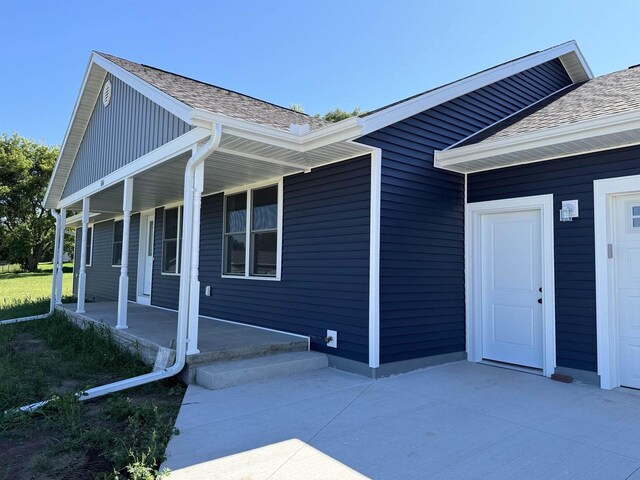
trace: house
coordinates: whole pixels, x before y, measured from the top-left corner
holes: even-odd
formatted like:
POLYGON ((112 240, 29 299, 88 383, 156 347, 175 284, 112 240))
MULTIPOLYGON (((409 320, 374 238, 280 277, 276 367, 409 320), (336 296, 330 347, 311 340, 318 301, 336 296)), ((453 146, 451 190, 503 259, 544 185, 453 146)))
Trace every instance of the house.
POLYGON ((75 282, 79 313, 85 310, 85 298, 118 301, 118 328, 126 328, 128 306, 132 302, 178 311, 188 317, 188 351, 198 352, 198 327, 209 317, 307 336, 313 349, 327 354, 332 366, 376 377, 461 359, 494 363, 544 374, 563 373, 610 388, 640 384, 640 67, 594 78, 576 43, 571 41, 497 66, 360 116, 333 124, 232 91, 102 53, 93 51, 46 197, 47 208, 82 212, 66 224, 76 229, 75 282))

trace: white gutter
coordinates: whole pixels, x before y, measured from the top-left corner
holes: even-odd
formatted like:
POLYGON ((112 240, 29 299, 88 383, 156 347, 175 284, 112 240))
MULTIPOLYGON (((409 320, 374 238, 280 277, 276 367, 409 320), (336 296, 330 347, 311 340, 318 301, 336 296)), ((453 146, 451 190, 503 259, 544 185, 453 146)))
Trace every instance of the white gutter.
MULTIPOLYGON (((89 389, 77 395, 80 400, 87 400, 171 377, 180 373, 186 364, 186 354, 188 323, 188 311, 190 294, 189 269, 182 269, 180 280, 180 289, 175 361, 173 365, 165 369, 89 389)), ((218 124, 212 130, 210 139, 204 147, 195 151, 185 167, 184 192, 184 205, 182 265, 190 265, 191 253, 191 243, 193 224, 193 215, 194 173, 197 166, 213 153, 219 144, 221 135, 221 128, 218 124)), ((46 400, 17 408, 21 411, 33 411, 47 404, 51 400, 46 400)))
MULTIPOLYGON (((468 165, 472 162, 502 155, 510 155, 523 151, 543 148, 558 144, 568 144, 607 135, 617 135, 627 132, 640 130, 640 109, 628 111, 550 128, 460 147, 434 152, 434 165, 439 168, 462 172, 474 172, 473 165, 468 165)), ((516 158, 512 164, 527 163, 555 158, 543 155, 524 163, 516 158)), ((575 154, 588 152, 578 149, 575 154)), ((586 151, 597 151, 599 148, 591 148, 586 151)), ((499 167, 512 165, 506 162, 499 167)), ((569 156, 566 152, 560 156, 569 156)), ((619 145, 625 146, 626 142, 619 145)))

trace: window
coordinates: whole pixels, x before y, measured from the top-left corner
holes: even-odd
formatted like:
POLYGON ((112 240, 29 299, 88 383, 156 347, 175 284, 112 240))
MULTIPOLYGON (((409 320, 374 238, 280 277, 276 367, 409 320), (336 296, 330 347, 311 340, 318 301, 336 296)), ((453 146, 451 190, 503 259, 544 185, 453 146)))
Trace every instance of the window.
POLYGON ((246 265, 246 242, 247 192, 237 194, 228 196, 226 200, 224 247, 225 251, 224 256, 224 273, 230 275, 245 275, 246 265))
POLYGON ((162 273, 172 274, 176 274, 180 273, 181 248, 182 232, 182 218, 183 210, 181 206, 164 210, 163 233, 163 241, 162 245, 163 249, 162 258, 162 273))
POLYGON ((273 278, 278 277, 278 224, 279 208, 278 199, 280 186, 276 184, 226 196, 225 201, 223 262, 223 274, 235 276, 273 278))
POLYGON ((93 227, 89 227, 87 228, 86 249, 86 266, 91 266, 92 262, 92 253, 93 227))
POLYGON ((253 190, 252 195, 252 210, 251 217, 252 221, 251 234, 251 275, 276 276, 277 250, 277 226, 278 204, 278 185, 259 189, 253 190))
POLYGON ((114 222, 113 238, 112 259, 112 266, 120 266, 122 257, 123 231, 123 220, 119 220, 114 222))
POLYGON ((640 205, 636 206, 632 206, 632 227, 635 228, 640 228, 640 205))

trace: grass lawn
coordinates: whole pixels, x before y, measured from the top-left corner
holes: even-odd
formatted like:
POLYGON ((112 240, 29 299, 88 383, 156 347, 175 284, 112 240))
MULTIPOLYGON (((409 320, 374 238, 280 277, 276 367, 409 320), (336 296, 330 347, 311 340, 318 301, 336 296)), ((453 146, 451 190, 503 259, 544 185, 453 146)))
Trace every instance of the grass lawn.
MULTIPOLYGON (((41 314, 48 311, 51 292, 52 263, 41 263, 39 267, 41 271, 37 273, 0 273, 0 320, 21 316, 41 314), (20 306, 26 304, 25 308, 20 306)), ((63 297, 70 297, 72 293, 73 277, 71 262, 63 265, 63 297)))
MULTIPOLYGON (((78 401, 75 393, 88 388, 151 371, 136 355, 123 350, 111 339, 108 329, 89 325, 84 331, 72 323, 60 311, 45 319, 0 326, 0 479, 123 479, 150 480, 158 477, 157 468, 163 459, 165 447, 174 430, 175 419, 184 393, 184 386, 174 378, 85 402, 78 401), (34 413, 11 413, 16 407, 51 398, 52 402, 34 413)), ((34 289, 42 277, 27 274, 19 274, 10 278, 0 277, 0 289, 5 295, 4 284, 11 284, 12 292, 23 291, 23 298, 14 294, 0 311, 0 318, 14 317, 18 308, 22 316, 46 312, 48 301, 25 301, 26 296, 34 293, 33 299, 42 295, 34 289)), ((70 289, 71 279, 64 279, 70 289)))

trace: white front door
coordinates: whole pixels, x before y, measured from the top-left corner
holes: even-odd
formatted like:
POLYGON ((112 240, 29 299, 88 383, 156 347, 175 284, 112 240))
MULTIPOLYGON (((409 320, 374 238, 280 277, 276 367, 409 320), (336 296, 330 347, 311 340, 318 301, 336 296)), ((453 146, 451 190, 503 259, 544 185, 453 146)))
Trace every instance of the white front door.
POLYGON ((143 279, 143 295, 147 296, 151 296, 153 261, 154 239, 154 215, 150 215, 146 217, 145 227, 146 229, 145 241, 146 239, 145 248, 144 268, 143 279))
POLYGON ((480 243, 480 261, 482 353, 484 359, 542 369, 544 364, 542 290, 542 254, 541 213, 539 209, 498 213, 481 214, 480 243))
POLYGON ((614 197, 614 241, 611 251, 615 265, 614 269, 615 287, 614 297, 619 329, 619 346, 620 384, 627 387, 640 388, 640 194, 614 197))

